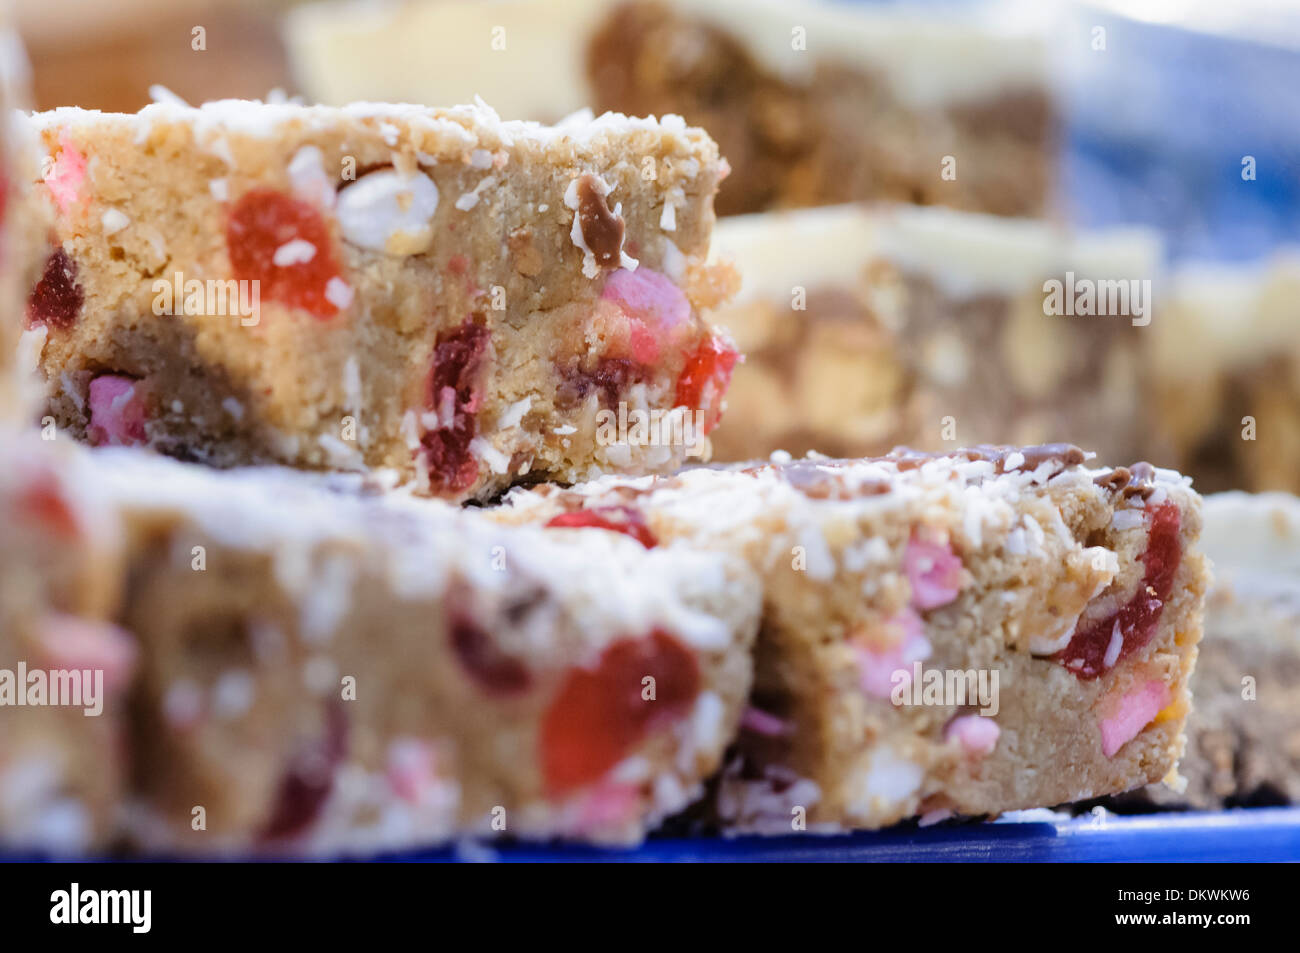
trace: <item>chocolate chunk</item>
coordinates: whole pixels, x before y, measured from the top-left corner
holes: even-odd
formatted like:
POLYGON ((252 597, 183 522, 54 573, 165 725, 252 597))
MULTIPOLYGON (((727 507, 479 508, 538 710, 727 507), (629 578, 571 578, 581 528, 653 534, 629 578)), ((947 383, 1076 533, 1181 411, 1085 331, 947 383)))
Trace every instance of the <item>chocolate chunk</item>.
MULTIPOLYGON (((1024 456, 1026 462, 1016 469, 1029 470, 1035 470, 1043 463, 1048 461, 1059 462, 1066 468, 1082 464, 1086 459, 1086 453, 1080 448, 1071 444, 1055 443, 1021 448, 1019 452, 1024 456)), ((1003 458, 1007 455, 1004 451, 1003 458)))
POLYGON ((583 240, 599 265, 613 268, 620 263, 626 223, 611 211, 605 199, 602 188, 594 174, 586 173, 578 179, 578 216, 583 240))
POLYGON ((1100 475, 1093 480, 1095 484, 1111 491, 1116 491, 1129 484, 1132 475, 1130 470, 1125 467, 1117 467, 1107 473, 1100 475))
POLYGON ((1140 462, 1130 467, 1118 467, 1095 478, 1094 483, 1112 492, 1120 492, 1125 500, 1139 495, 1144 501, 1153 493, 1156 474, 1155 469, 1150 463, 1140 462))

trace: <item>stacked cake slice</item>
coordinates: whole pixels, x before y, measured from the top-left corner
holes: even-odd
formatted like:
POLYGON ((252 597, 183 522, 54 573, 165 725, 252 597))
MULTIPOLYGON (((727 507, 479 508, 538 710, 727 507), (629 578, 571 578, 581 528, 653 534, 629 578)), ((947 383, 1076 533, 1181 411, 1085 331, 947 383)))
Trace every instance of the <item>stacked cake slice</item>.
POLYGON ((1157 427, 1148 408, 1155 404, 1148 371, 1156 350, 1151 339, 1163 315, 1152 299, 1160 279, 1160 243, 1153 232, 1132 227, 1078 233, 1043 222, 907 206, 839 206, 723 219, 715 232, 714 255, 739 269, 743 283, 735 299, 709 317, 734 335, 747 360, 737 369, 729 399, 729 423, 714 439, 715 458, 734 461, 764 457, 777 447, 798 455, 813 451, 839 456, 876 455, 900 444, 932 450, 989 442, 1036 443, 1065 440, 1096 450, 1104 460, 1144 457, 1157 427))
POLYGON ((1300 803, 1300 630, 1300 501, 1288 494, 1233 491, 1205 496, 1204 550, 1214 563, 1214 583, 1206 602, 1205 630, 1192 687, 1196 706, 1187 724, 1188 746, 1182 769, 1188 785, 1177 790, 1158 784, 1109 801, 1115 809, 1190 808, 1199 810, 1300 803))
POLYGON ((136 843, 164 851, 267 850, 292 853, 402 848, 470 835, 636 842, 656 820, 685 807, 717 767, 739 721, 749 686, 760 590, 747 564, 721 554, 649 552, 631 539, 607 535, 595 541, 500 526, 475 512, 379 491, 351 478, 324 479, 273 468, 220 472, 113 449, 93 456, 103 503, 124 519, 129 566, 122 622, 138 639, 142 662, 133 690, 134 803, 126 828, 136 843))
POLYGON ((681 554, 701 550, 741 554, 764 576, 765 610, 756 653, 754 698, 715 800, 721 821, 738 829, 789 830, 800 821, 824 829, 882 826, 908 817, 988 813, 1068 802, 1171 776, 1180 757, 1208 569, 1196 545, 1201 522, 1199 499, 1181 476, 1145 465, 1089 468, 1077 447, 1056 446, 982 449, 933 456, 904 452, 873 460, 840 461, 817 458, 736 469, 694 469, 669 479, 606 480, 570 489, 517 490, 499 518, 548 525, 556 533, 628 533, 681 554))
MULTIPOLYGON (((488 108, 221 102, 194 108, 167 97, 133 116, 60 109, 17 124, 42 159, 40 173, 10 164, 1 263, 4 386, 18 380, 18 350, 45 387, 41 434, 0 434, 0 843, 56 850, 127 848, 178 854, 324 855, 431 846, 470 836, 636 843, 668 816, 703 803, 726 831, 831 831, 1051 805, 1175 778, 1206 582, 1198 498, 1179 474, 1145 465, 1102 468, 1069 444, 860 457, 890 440, 1100 439, 1109 460, 1141 454, 1143 430, 1113 426, 1142 358, 1125 314, 1088 331, 1043 308, 1044 279, 1143 279, 1153 267, 1143 239, 1095 253, 1042 227, 950 212, 838 208, 737 221, 711 250, 714 195, 730 168, 709 136, 678 117, 575 116, 554 126, 502 120, 488 108), (726 326, 756 344, 728 454, 759 457, 796 435, 847 456, 681 469, 693 457, 707 461, 738 355, 726 326), (799 364, 807 395, 786 393, 781 360, 799 364), (953 436, 920 425, 952 406, 953 436), (801 290, 810 315, 784 315, 801 290)), ((809 71, 791 74, 771 37, 789 38, 788 15, 764 5, 750 23, 683 0, 584 11, 579 42, 600 89, 643 110, 682 96, 720 124, 742 171, 737 208, 887 195, 995 209, 1038 207, 1046 108, 1032 63, 1005 61, 974 91, 916 69, 905 54, 916 43, 932 57, 967 35, 808 6, 809 71), (966 178, 920 195, 920 127, 936 121, 962 152, 966 178), (685 36, 704 38, 705 60, 732 64, 741 100, 712 97, 709 79, 678 74, 685 36), (880 135, 842 137, 841 112, 874 102, 880 135), (1025 95, 1024 124, 1007 124, 1001 107, 1025 95), (992 172, 1027 156, 1013 189, 992 172), (860 70, 843 58, 860 40, 873 52, 860 70)), ((988 56, 1014 46, 981 33, 988 56)), ((15 396, 0 416, 32 417, 15 396)))
POLYGON ((659 121, 613 116, 552 127, 501 121, 486 107, 435 109, 360 104, 341 109, 230 101, 192 108, 168 101, 127 116, 63 109, 34 117, 46 152, 44 179, 33 201, 53 216, 52 244, 28 305, 28 323, 38 339, 50 413, 70 432, 95 444, 137 444, 217 466, 281 463, 307 468, 394 469, 428 494, 455 500, 490 497, 520 478, 581 480, 604 471, 661 473, 706 450, 705 434, 716 421, 735 354, 698 316, 730 288, 726 270, 705 266, 714 193, 727 168, 711 139, 672 116, 659 121), (691 440, 649 449, 599 437, 599 420, 620 410, 675 414, 687 422, 691 440))
POLYGON ((718 203, 724 214, 864 200, 920 202, 1012 215, 1040 214, 1047 202, 1056 124, 1047 33, 997 11, 983 15, 947 10, 942 17, 869 5, 804 0, 507 0, 486 4, 464 0, 415 0, 394 6, 333 2, 303 5, 289 18, 288 47, 299 83, 308 94, 327 104, 374 98, 416 101, 481 94, 510 118, 556 118, 584 107, 639 115, 677 113, 714 134, 737 172, 718 203), (537 76, 536 83, 520 83, 519 76, 537 76))

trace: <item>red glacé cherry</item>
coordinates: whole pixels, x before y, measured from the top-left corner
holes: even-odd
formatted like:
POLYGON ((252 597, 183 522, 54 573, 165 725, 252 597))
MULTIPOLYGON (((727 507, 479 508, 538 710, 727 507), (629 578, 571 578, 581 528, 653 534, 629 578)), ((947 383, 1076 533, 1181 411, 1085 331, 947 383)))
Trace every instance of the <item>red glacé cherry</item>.
POLYGON ((310 204, 269 188, 258 188, 245 193, 232 209, 227 227, 227 246, 233 274, 237 280, 259 281, 261 297, 304 310, 321 319, 333 317, 340 310, 326 295, 327 283, 340 273, 328 225, 318 209, 310 204), (316 249, 309 261, 277 266, 274 259, 277 249, 295 240, 305 241, 316 249))
POLYGON ((1090 680, 1101 675, 1119 661, 1130 656, 1148 643, 1154 635, 1180 563, 1182 553, 1178 538, 1182 514, 1175 503, 1167 502, 1151 508, 1151 524, 1147 549, 1140 557, 1145 566, 1144 578, 1132 598, 1116 612, 1076 631, 1067 646, 1051 658, 1081 679, 1090 680), (1105 658, 1117 625, 1122 639, 1122 646, 1112 666, 1105 665, 1105 658))
POLYGON ((452 396, 453 420, 425 433, 421 440, 432 483, 436 488, 454 492, 466 489, 473 484, 478 475, 478 463, 469 448, 477 432, 476 414, 480 403, 478 384, 491 333, 471 318, 458 327, 440 334, 435 345, 426 399, 428 408, 441 412, 444 391, 451 390, 452 396))
POLYGON ((547 528, 597 528, 622 533, 638 541, 648 550, 658 545, 658 540, 648 525, 642 512, 633 507, 624 505, 609 505, 560 514, 546 523, 547 528))
POLYGON ((500 696, 515 695, 526 691, 532 684, 531 674, 523 662, 503 652, 489 633, 470 619, 458 616, 452 619, 449 636, 453 651, 461 665, 474 682, 485 691, 500 696))
POLYGON ((76 322, 84 303, 84 292, 77 282, 77 266, 62 248, 58 248, 48 258, 42 275, 29 296, 27 315, 28 326, 44 325, 53 329, 67 329, 76 322))
POLYGON ((719 337, 710 337, 703 342, 687 360, 677 384, 675 406, 684 406, 696 411, 707 403, 709 407, 708 415, 703 426, 704 434, 710 432, 720 420, 722 413, 722 399, 729 385, 734 368, 739 358, 738 352, 719 337))
POLYGON ((615 641, 604 650, 594 668, 572 668, 544 716, 540 734, 540 755, 546 788, 553 795, 561 795, 600 779, 652 731, 685 715, 700 691, 700 672, 695 655, 667 632, 656 629, 648 637, 615 641), (643 678, 654 678, 655 699, 643 699, 643 678))

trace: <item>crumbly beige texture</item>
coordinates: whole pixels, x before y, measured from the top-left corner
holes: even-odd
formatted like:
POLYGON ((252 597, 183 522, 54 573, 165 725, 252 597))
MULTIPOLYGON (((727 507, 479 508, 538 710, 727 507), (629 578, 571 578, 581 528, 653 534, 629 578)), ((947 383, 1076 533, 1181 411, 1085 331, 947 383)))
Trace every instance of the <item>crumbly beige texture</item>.
POLYGON ((1045 315, 1044 283, 1077 272, 1079 278, 1150 279, 1155 264, 1146 243, 1126 234, 1066 235, 1039 222, 1003 220, 942 210, 849 206, 723 220, 714 237, 715 254, 735 263, 745 280, 738 298, 708 317, 733 335, 746 360, 734 372, 725 422, 711 437, 714 459, 732 462, 765 457, 777 447, 799 457, 809 451, 849 457, 884 453, 900 445, 936 450, 989 441, 1031 445, 1060 439, 1095 448, 1104 459, 1135 459, 1147 452, 1153 417, 1143 410, 1152 394, 1146 370, 1153 328, 1134 325, 1132 317, 1045 315), (783 250, 828 234, 839 236, 817 261, 783 250))
POLYGON ((393 468, 430 494, 456 499, 488 496, 522 478, 581 479, 613 467, 634 472, 662 471, 682 462, 685 449, 611 458, 597 436, 595 417, 609 403, 670 410, 686 361, 708 334, 692 303, 711 303, 720 278, 703 265, 713 218, 712 197, 727 169, 711 139, 672 116, 658 122, 611 116, 554 127, 502 122, 486 107, 430 108, 360 104, 341 109, 224 101, 195 109, 159 103, 133 116, 59 110, 34 117, 53 170, 36 190, 38 202, 55 213, 55 252, 67 256, 81 302, 73 319, 50 321, 39 363, 49 386, 48 412, 79 438, 96 437, 89 383, 103 374, 131 379, 147 443, 163 453, 222 466, 275 462, 316 469, 393 468), (264 270, 257 318, 213 296, 196 305, 175 295, 168 314, 165 284, 238 278, 231 260, 242 244, 230 229, 233 218, 255 219, 267 203, 268 189, 322 222, 327 249, 283 231, 275 265, 264 270), (659 350, 620 376, 607 362, 626 360, 627 331, 597 317, 595 305, 612 273, 634 269, 655 281, 677 310, 666 330, 647 317, 659 350), (453 404, 434 398, 438 366, 456 355, 437 346, 467 328, 487 331, 462 376, 450 369, 453 404), (268 285, 314 273, 314 305, 288 302, 268 285), (468 416, 472 432, 462 432, 450 465, 428 456, 439 430, 463 427, 468 416), (321 288, 329 255, 337 266, 336 282, 321 288))
POLYGON ((103 492, 122 513, 129 531, 130 571, 123 618, 141 644, 141 672, 134 689, 134 773, 130 836, 138 846, 180 852, 261 851, 293 855, 408 848, 474 835, 635 843, 657 820, 686 806, 720 764, 749 692, 759 595, 749 566, 719 555, 648 552, 627 538, 565 539, 489 523, 478 514, 396 494, 380 495, 354 479, 335 482, 280 470, 215 471, 118 450, 95 452, 103 492), (646 728, 610 748, 601 741, 629 717, 646 728), (573 752, 594 766, 573 774, 573 752), (203 807, 204 829, 194 830, 195 808, 203 807), (592 680, 613 691, 591 696, 592 680))
POLYGON ((1179 771, 1188 781, 1182 792, 1155 785, 1117 799, 1109 806, 1122 811, 1155 807, 1212 810, 1230 807, 1300 803, 1300 703, 1295 686, 1300 679, 1300 501, 1286 494, 1232 492, 1206 496, 1204 546, 1214 565, 1215 582, 1207 598, 1205 632, 1192 685, 1195 707, 1188 721, 1188 746, 1179 771))
MULTIPOLYGON (((734 757, 718 783, 715 808, 725 828, 775 832, 883 826, 905 818, 989 813, 1063 803, 1171 777, 1184 743, 1182 730, 1190 699, 1186 688, 1200 636, 1207 567, 1195 544, 1200 527, 1199 500, 1181 477, 1168 471, 1086 469, 1073 448, 1051 447, 924 459, 910 455, 867 462, 809 460, 737 470, 696 469, 667 480, 601 481, 571 490, 514 491, 502 520, 548 521, 556 514, 619 504, 634 507, 670 552, 720 548, 745 554, 764 576, 765 610, 756 652, 755 689, 734 757), (1093 631, 1146 584, 1144 561, 1158 507, 1176 507, 1179 565, 1149 641, 1130 654, 1102 660, 1094 678, 1080 678, 1066 664, 1074 633, 1093 631), (940 696, 935 704, 895 704, 890 677, 897 668, 910 673, 915 660, 927 671, 998 674, 998 711, 979 714, 981 704, 940 696), (960 560, 950 593, 926 603, 918 574, 934 554, 960 560), (1135 687, 1147 686, 1159 703, 1118 732, 1113 718, 1135 687)), ((553 533, 604 532, 556 528, 553 533)))
MULTIPOLYGON (((892 86, 888 67, 860 54, 853 62, 818 54, 833 38, 815 34, 805 40, 813 66, 797 81, 774 70, 750 44, 741 26, 702 16, 690 4, 636 1, 617 4, 589 41, 587 56, 594 106, 638 115, 676 112, 712 131, 736 171, 719 198, 719 212, 728 214, 866 200, 886 200, 944 205, 1005 215, 1034 215, 1044 211, 1051 177, 1051 146, 1055 137, 1055 108, 1045 82, 1014 85, 969 96, 921 104, 902 98, 892 86)), ((755 10, 754 17, 767 17, 767 33, 794 44, 808 24, 799 7, 755 10)), ((933 56, 935 72, 947 69, 945 47, 920 45, 916 57, 933 56)), ((1023 55, 1021 50, 1009 46, 1005 55, 1023 55)))
POLYGON ((0 526, 0 685, 0 845, 71 853, 105 845, 111 839, 125 781, 126 702, 121 690, 134 655, 130 638, 107 623, 116 610, 120 581, 120 533, 115 521, 90 504, 83 484, 90 476, 77 457, 34 438, 2 433, 0 441, 0 526), (55 672, 75 676, 78 687, 97 668, 104 676, 99 715, 86 715, 90 696, 82 694, 85 705, 49 704, 18 705, 17 690, 33 703, 18 675, 41 672, 41 682, 52 685, 55 672))

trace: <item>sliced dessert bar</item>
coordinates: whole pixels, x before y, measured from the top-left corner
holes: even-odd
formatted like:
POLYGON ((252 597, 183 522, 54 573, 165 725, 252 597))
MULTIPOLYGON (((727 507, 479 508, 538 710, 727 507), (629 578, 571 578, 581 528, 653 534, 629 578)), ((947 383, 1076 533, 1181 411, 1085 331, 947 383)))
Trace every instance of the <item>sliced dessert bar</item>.
POLYGON ((1268 261, 1251 264, 1186 264, 1171 276, 1166 319, 1155 326, 1157 345, 1153 365, 1158 394, 1154 406, 1173 459, 1181 468, 1195 473, 1203 489, 1300 492, 1300 300, 1300 250, 1291 247, 1268 261))
POLYGON ((226 100, 193 108, 169 100, 128 115, 61 109, 33 117, 48 156, 37 198, 54 212, 56 242, 30 295, 27 321, 46 335, 39 362, 50 387, 49 412, 80 438, 96 444, 145 444, 171 455, 219 466, 274 462, 309 468, 393 468, 426 493, 456 500, 490 496, 523 476, 575 481, 611 468, 642 473, 670 469, 706 446, 703 435, 716 420, 735 354, 696 314, 730 288, 727 270, 705 266, 715 188, 727 169, 711 139, 672 116, 656 122, 611 115, 550 127, 500 120, 485 106, 444 109, 361 104, 340 109, 226 100), (692 419, 691 438, 669 446, 631 447, 600 427, 623 407, 692 419))
POLYGON ((258 468, 221 472, 116 448, 95 452, 100 486, 129 526, 130 577, 123 622, 140 640, 141 670, 135 692, 135 807, 130 835, 142 847, 177 852, 266 851, 289 854, 410 848, 470 835, 636 842, 659 818, 685 807, 719 765, 746 703, 759 605, 758 583, 748 565, 724 554, 651 552, 624 536, 568 537, 504 526, 433 500, 374 493, 358 478, 258 468))
POLYGON ((7 28, 3 17, 8 7, 0 5, 0 426, 12 424, 26 415, 31 395, 27 386, 27 367, 20 368, 18 343, 22 328, 23 301, 30 281, 44 222, 31 216, 25 207, 24 197, 30 189, 30 180, 35 170, 35 152, 16 108, 25 103, 28 76, 25 55, 16 35, 7 28))
POLYGON ((291 60, 306 94, 333 104, 356 98, 393 98, 423 101, 481 93, 511 117, 558 116, 585 106, 639 115, 678 113, 712 131, 737 171, 718 201, 724 214, 869 199, 938 203, 1002 214, 1033 214, 1043 210, 1050 185, 1056 110, 1048 81, 1049 49, 1043 31, 1009 29, 1005 18, 945 14, 943 18, 835 3, 770 0, 560 0, 511 0, 489 4, 427 0, 393 6, 335 3, 308 5, 291 15, 287 34, 291 60), (545 76, 545 82, 520 83, 518 76, 545 76))
POLYGON ((1200 634, 1207 566, 1195 545, 1201 521, 1199 499, 1180 475, 1150 467, 1090 468, 1077 447, 979 448, 936 457, 905 451, 874 460, 840 461, 816 458, 737 469, 693 469, 671 479, 604 480, 571 489, 516 490, 498 519, 547 523, 557 535, 622 531, 682 554, 699 548, 744 553, 765 577, 765 611, 756 651, 755 689, 735 753, 719 782, 715 808, 726 827, 775 831, 876 827, 918 815, 926 819, 1051 805, 1133 788, 1175 774, 1189 702, 1187 686, 1200 634))
POLYGON ((1145 382, 1153 318, 1150 296, 1159 278, 1160 251, 1157 237, 1142 229, 1118 229, 1072 234, 1044 223, 906 206, 838 207, 724 219, 714 234, 714 253, 738 266, 744 284, 736 300, 710 317, 733 333, 747 361, 736 369, 726 423, 712 438, 716 460, 765 458, 775 447, 799 456, 812 450, 837 456, 875 455, 901 444, 933 451, 984 442, 1038 443, 1061 439, 1096 448, 1105 459, 1133 459, 1145 453, 1150 414, 1145 382))
POLYGON ((1188 747, 1179 770, 1189 783, 1183 791, 1155 785, 1109 802, 1116 810, 1148 809, 1153 806, 1212 810, 1227 807, 1300 803, 1300 628, 1300 501, 1291 495, 1232 492, 1205 496, 1204 550, 1214 564, 1215 581, 1207 599, 1205 629, 1192 686, 1195 707, 1188 721, 1188 747))
POLYGON ((126 708, 123 692, 132 671, 136 650, 131 638, 108 622, 116 608, 121 576, 120 530, 110 513, 93 504, 93 474, 79 453, 62 452, 37 438, 0 434, 0 610, 0 846, 71 852, 105 845, 111 839, 125 781, 126 708))

